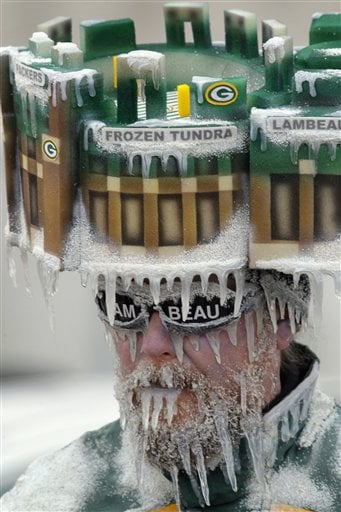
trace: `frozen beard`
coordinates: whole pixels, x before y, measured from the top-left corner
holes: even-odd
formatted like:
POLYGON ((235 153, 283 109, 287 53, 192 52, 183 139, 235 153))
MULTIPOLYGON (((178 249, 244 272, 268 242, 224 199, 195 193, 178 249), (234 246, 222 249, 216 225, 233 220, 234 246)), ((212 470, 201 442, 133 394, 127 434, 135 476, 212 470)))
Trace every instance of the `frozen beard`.
POLYGON ((264 379, 272 379, 275 389, 277 373, 273 367, 272 357, 275 351, 274 334, 269 316, 265 315, 263 328, 257 339, 254 359, 240 371, 227 370, 221 385, 213 384, 209 378, 189 364, 175 363, 155 365, 139 363, 133 372, 126 377, 121 376, 117 383, 117 395, 126 424, 125 438, 130 438, 130 444, 136 446, 135 455, 138 482, 142 481, 146 461, 171 475, 176 497, 178 471, 183 470, 189 475, 193 489, 202 503, 209 504, 209 497, 206 472, 220 466, 229 486, 236 490, 235 460, 238 453, 240 438, 262 428, 262 409, 264 405, 264 379))

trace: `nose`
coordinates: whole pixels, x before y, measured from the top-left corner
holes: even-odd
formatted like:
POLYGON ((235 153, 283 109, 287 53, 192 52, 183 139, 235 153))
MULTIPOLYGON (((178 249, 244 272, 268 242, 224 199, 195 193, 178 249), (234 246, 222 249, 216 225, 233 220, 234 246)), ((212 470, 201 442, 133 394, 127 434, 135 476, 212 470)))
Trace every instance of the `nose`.
POLYGON ((152 358, 159 358, 165 360, 170 360, 176 357, 176 356, 173 344, 167 329, 163 325, 157 312, 153 312, 151 316, 146 334, 145 334, 141 351, 145 355, 152 358))

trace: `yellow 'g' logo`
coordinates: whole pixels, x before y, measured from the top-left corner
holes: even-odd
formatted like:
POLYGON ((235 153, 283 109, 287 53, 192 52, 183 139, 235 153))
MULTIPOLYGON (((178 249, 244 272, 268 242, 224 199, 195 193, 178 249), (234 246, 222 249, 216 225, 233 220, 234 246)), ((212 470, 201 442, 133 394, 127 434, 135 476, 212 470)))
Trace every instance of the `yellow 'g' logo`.
POLYGON ((216 82, 212 84, 206 89, 205 94, 205 98, 208 103, 215 105, 221 106, 225 106, 233 103, 237 100, 238 96, 238 90, 235 85, 229 82, 222 81, 220 82, 216 82))
POLYGON ((49 160, 57 160, 59 151, 56 142, 50 139, 45 139, 42 144, 42 148, 44 153, 49 160))

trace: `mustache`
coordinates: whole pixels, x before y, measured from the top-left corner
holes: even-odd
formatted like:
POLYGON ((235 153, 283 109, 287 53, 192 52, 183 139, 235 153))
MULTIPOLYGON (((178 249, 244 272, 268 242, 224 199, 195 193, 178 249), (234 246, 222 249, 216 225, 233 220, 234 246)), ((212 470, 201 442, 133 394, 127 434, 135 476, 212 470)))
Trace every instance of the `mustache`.
POLYGON ((125 386, 128 392, 133 391, 139 388, 143 388, 158 387, 168 389, 196 389, 203 386, 207 387, 209 384, 205 376, 194 368, 190 368, 185 366, 180 367, 175 363, 170 363, 159 366, 152 364, 144 364, 139 365, 125 380, 125 386))

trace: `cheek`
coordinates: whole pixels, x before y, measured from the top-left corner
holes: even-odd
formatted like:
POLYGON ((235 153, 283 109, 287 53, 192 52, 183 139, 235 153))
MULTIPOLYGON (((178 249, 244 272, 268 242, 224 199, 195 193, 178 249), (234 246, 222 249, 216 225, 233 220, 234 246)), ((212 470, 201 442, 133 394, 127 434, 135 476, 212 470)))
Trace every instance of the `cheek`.
POLYGON ((243 350, 238 347, 233 346, 225 333, 221 333, 219 337, 220 341, 220 363, 218 362, 209 342, 205 336, 201 336, 199 341, 200 347, 200 351, 195 351, 189 341, 185 340, 184 347, 185 353, 190 364, 198 370, 211 381, 213 385, 222 386, 230 381, 230 377, 243 368, 249 362, 243 350))
POLYGON ((192 365, 212 381, 219 385, 224 384, 230 376, 235 375, 249 366, 249 355, 247 341, 245 322, 243 318, 238 322, 237 335, 237 344, 233 346, 226 332, 219 332, 219 346, 220 362, 219 364, 206 336, 200 336, 199 342, 200 350, 196 351, 194 350, 189 338, 185 339, 184 348, 185 354, 192 365))

